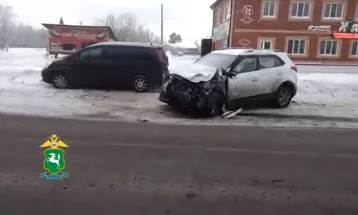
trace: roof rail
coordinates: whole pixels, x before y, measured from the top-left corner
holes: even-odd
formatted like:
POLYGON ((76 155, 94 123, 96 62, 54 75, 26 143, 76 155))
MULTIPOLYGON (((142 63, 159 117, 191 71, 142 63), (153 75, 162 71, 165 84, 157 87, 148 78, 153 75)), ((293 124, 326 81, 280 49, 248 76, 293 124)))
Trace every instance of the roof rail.
POLYGON ((254 49, 251 47, 228 47, 226 48, 222 48, 218 50, 221 50, 234 49, 254 49))

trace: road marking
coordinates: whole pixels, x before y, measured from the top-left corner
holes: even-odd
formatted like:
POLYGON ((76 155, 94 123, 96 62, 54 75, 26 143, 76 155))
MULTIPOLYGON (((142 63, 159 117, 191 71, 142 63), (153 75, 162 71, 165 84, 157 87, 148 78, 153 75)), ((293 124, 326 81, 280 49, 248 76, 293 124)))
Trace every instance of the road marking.
MULTIPOLYGON (((340 153, 323 153, 307 152, 299 151, 301 152, 293 151, 267 150, 261 150, 242 148, 236 148, 214 147, 203 147, 191 146, 177 145, 167 144, 145 143, 147 144, 141 143, 134 143, 112 142, 101 142, 96 145, 92 142, 92 143, 85 141, 74 140, 66 139, 67 142, 71 142, 73 146, 76 146, 76 143, 80 145, 88 145, 97 146, 101 145, 104 146, 109 145, 109 146, 132 147, 142 148, 165 149, 193 150, 202 150, 212 152, 227 152, 238 153, 253 154, 276 155, 294 156, 313 157, 319 157, 342 158, 351 158, 358 159, 358 154, 340 153)), ((36 142, 36 144, 39 140, 34 138, 8 139, 0 137, 0 142, 4 143, 12 141, 31 142, 31 143, 36 142)))

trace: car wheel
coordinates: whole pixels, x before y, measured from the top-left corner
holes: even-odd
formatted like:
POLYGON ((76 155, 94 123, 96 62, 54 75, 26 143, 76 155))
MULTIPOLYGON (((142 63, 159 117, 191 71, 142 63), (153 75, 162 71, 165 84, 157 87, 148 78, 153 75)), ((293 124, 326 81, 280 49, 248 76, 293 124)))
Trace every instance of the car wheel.
POLYGON ((280 86, 276 93, 276 97, 275 102, 277 107, 280 108, 284 108, 288 107, 290 103, 293 96, 293 92, 292 87, 291 87, 287 85, 280 86))
POLYGON ((147 89, 147 80, 145 76, 137 76, 133 79, 132 83, 134 90, 138 92, 145 92, 147 89))
POLYGON ((216 92, 214 92, 210 94, 208 98, 206 110, 207 115, 212 116, 217 116, 222 114, 223 112, 223 107, 225 104, 225 98, 223 94, 216 92))
POLYGON ((63 88, 68 88, 69 86, 69 82, 67 78, 64 74, 57 74, 53 76, 53 78, 52 82, 54 87, 56 88, 65 89, 63 88))

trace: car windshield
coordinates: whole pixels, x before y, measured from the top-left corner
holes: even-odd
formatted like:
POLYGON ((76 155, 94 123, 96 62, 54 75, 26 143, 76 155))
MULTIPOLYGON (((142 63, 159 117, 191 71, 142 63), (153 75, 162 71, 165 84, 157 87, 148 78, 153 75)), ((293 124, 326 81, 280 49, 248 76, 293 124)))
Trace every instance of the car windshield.
POLYGON ((217 68, 223 68, 227 69, 231 64, 237 57, 238 56, 226 54, 210 53, 197 60, 195 63, 201 64, 217 68))

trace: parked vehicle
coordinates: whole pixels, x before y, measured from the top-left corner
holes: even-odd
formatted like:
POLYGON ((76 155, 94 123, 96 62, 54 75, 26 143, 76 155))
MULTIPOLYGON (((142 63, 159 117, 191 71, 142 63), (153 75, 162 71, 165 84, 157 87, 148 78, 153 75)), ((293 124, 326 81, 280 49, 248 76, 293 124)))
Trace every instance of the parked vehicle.
POLYGON ((116 42, 104 42, 91 45, 71 55, 51 63, 42 70, 42 77, 44 82, 52 84, 57 88, 65 88, 81 86, 106 87, 130 87, 136 91, 141 92, 145 91, 150 87, 161 86, 163 76, 168 72, 168 58, 160 45, 138 43, 116 42))
POLYGON ((216 115, 221 114, 224 106, 228 109, 239 108, 253 100, 263 99, 266 101, 272 101, 277 107, 282 108, 289 106, 292 98, 296 95, 297 87, 297 67, 291 60, 286 53, 273 50, 235 49, 213 51, 199 59, 191 64, 186 64, 180 65, 171 69, 163 82, 162 89, 159 100, 176 107, 194 109, 203 111, 211 115, 216 115))

